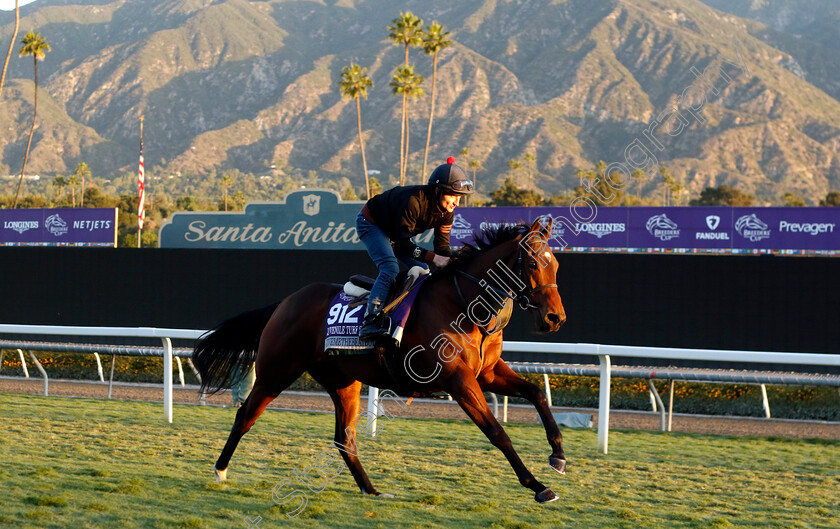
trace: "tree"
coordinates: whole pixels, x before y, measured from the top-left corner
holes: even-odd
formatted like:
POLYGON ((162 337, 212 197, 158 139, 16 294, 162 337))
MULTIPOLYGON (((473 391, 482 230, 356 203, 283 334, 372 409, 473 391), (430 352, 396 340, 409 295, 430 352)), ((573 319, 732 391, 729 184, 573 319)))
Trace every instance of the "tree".
POLYGON ((708 187, 702 191, 699 199, 692 199, 689 205, 698 206, 732 206, 741 207, 754 205, 754 197, 731 187, 726 185, 721 185, 716 188, 708 187))
MULTIPOLYGON (((404 62, 402 68, 409 68, 408 61, 409 47, 422 46, 422 19, 410 12, 400 13, 400 16, 392 21, 393 26, 388 26, 389 37, 395 45, 404 45, 405 49, 404 62)), ((403 96, 401 124, 400 165, 400 185, 404 185, 406 168, 405 155, 408 151, 406 138, 408 121, 407 110, 407 96, 400 92, 403 96)), ((400 74, 400 68, 398 67, 394 79, 400 74)), ((398 94, 397 90, 391 93, 398 94)))
POLYGON ((30 30, 21 41, 23 45, 19 51, 20 57, 28 56, 32 55, 34 62, 34 88, 33 119, 24 158, 14 203, 13 208, 17 208, 18 199, 22 185, 27 161, 36 122, 37 110, 37 103, 38 81, 37 68, 38 60, 43 60, 45 57, 45 53, 52 50, 46 40, 37 33, 30 30))
POLYGON ((527 152, 523 155, 523 159, 525 160, 528 172, 529 187, 534 188, 533 175, 536 169, 536 154, 531 152, 527 152))
POLYGON ((229 173, 225 173, 222 178, 223 189, 224 193, 223 209, 225 212, 228 211, 228 191, 233 183, 234 177, 229 173))
POLYGON ((370 180, 371 196, 367 198, 375 196, 383 191, 383 187, 380 183, 377 178, 371 176, 370 180))
POLYGON ((819 205, 823 207, 840 207, 840 191, 830 190, 824 199, 820 201, 819 205))
POLYGON ((807 207, 807 204, 804 199, 790 192, 786 192, 784 195, 785 207, 807 207))
POLYGON ((72 202, 72 207, 74 208, 76 207, 75 192, 75 188, 76 186, 79 182, 75 174, 70 176, 68 180, 68 184, 71 186, 72 202))
MULTIPOLYGON (((403 97, 403 108, 405 113, 407 110, 409 97, 420 97, 425 93, 421 87, 424 78, 414 72, 413 66, 402 66, 397 68, 390 85, 394 94, 401 94, 403 97)), ((407 161, 409 149, 409 130, 407 117, 404 114, 404 120, 401 138, 401 157, 400 186, 405 185, 407 165, 407 161)))
POLYGON ((512 178, 515 178, 519 169, 521 169, 522 165, 523 164, 519 161, 515 159, 511 159, 507 162, 511 170, 512 178))
POLYGON ((422 173, 424 177, 427 173, 427 161, 434 114, 436 87, 436 77, 438 54, 441 50, 451 45, 452 41, 447 38, 450 32, 444 31, 444 27, 435 21, 431 25, 427 26, 426 30, 422 37, 422 46, 425 53, 433 56, 433 70, 430 112, 422 173))
POLYGON ((502 186, 491 193, 491 204, 495 206, 539 206, 543 204, 543 200, 540 194, 532 190, 519 188, 512 177, 508 177, 502 186))
POLYGON ((53 185, 58 190, 57 200, 61 200, 63 193, 63 189, 68 183, 66 179, 63 176, 59 175, 54 178, 53 185))
POLYGON ((84 162, 80 162, 77 166, 75 170, 74 175, 80 180, 81 184, 81 195, 80 206, 84 208, 85 181, 86 177, 91 176, 91 172, 89 166, 84 162))
POLYGON ((641 196, 643 184, 645 179, 645 173, 640 169, 635 169, 631 174, 631 178, 637 182, 638 182, 637 198, 641 201, 641 196))
POLYGON ((14 44, 18 34, 20 17, 19 14, 19 0, 16 0, 15 5, 15 25, 9 47, 5 60, 2 72, 0 76, 0 97, 1 97, 9 62, 14 46, 14 44))
POLYGON ((469 162, 469 166, 473 173, 473 180, 474 188, 477 192, 477 186, 476 171, 480 169, 481 169, 481 165, 479 161, 474 159, 469 162))
POLYGON ((367 89, 373 86, 373 82, 366 72, 366 68, 362 68, 356 64, 352 63, 344 68, 342 74, 342 78, 340 82, 340 89, 343 96, 355 98, 356 103, 358 132, 363 165, 366 195, 369 199, 370 195, 370 186, 366 161, 364 143, 362 132, 360 109, 360 97, 367 99, 367 89))

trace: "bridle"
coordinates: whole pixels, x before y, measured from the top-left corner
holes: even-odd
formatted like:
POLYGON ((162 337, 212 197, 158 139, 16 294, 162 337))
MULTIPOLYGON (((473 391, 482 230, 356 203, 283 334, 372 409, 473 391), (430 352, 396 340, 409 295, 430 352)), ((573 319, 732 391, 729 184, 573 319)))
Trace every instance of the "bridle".
MULTIPOLYGON (((557 283, 545 284, 534 288, 530 286, 530 281, 526 274, 523 257, 524 249, 520 248, 517 259, 517 274, 522 287, 518 292, 511 289, 503 290, 491 284, 485 279, 481 279, 461 270, 456 270, 453 276, 453 280, 459 299, 465 308, 469 308, 469 304, 464 296, 457 279, 460 276, 477 284, 482 288, 492 290, 501 298, 506 298, 517 303, 521 310, 532 310, 540 308, 532 303, 532 295, 544 289, 557 288, 557 283)), ((502 306, 494 310, 494 315, 498 324, 491 330, 478 325, 483 334, 489 335, 499 331, 504 326, 499 324, 499 313, 508 302, 504 302, 502 306)))

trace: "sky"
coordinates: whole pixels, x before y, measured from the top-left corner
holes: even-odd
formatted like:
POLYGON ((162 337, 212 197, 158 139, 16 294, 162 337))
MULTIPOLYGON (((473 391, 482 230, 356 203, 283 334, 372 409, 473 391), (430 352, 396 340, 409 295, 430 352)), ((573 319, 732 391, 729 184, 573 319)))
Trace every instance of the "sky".
MULTIPOLYGON (((15 0, 0 0, 0 10, 8 10, 13 11, 15 6, 15 0)), ((18 0, 21 7, 34 1, 35 0, 18 0)))

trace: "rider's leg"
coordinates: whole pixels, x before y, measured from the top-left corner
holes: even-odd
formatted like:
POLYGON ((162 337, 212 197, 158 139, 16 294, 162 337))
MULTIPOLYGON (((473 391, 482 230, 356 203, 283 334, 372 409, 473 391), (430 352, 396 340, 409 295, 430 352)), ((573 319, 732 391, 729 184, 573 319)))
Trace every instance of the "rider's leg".
POLYGON ((399 267, 388 237, 380 228, 368 221, 360 214, 357 218, 357 233, 360 239, 364 244, 370 256, 378 268, 379 272, 369 297, 364 323, 360 332, 360 337, 371 337, 388 332, 388 326, 379 321, 378 317, 386 300, 389 291, 399 271, 399 267))

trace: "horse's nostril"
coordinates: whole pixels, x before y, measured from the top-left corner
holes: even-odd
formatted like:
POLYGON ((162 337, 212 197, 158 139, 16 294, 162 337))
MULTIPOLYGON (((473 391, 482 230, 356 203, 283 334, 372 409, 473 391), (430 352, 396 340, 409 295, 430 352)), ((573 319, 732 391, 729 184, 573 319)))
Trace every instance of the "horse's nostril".
POLYGON ((549 322, 553 324, 557 324, 561 323, 561 319, 558 315, 553 313, 549 313, 546 317, 549 322))

